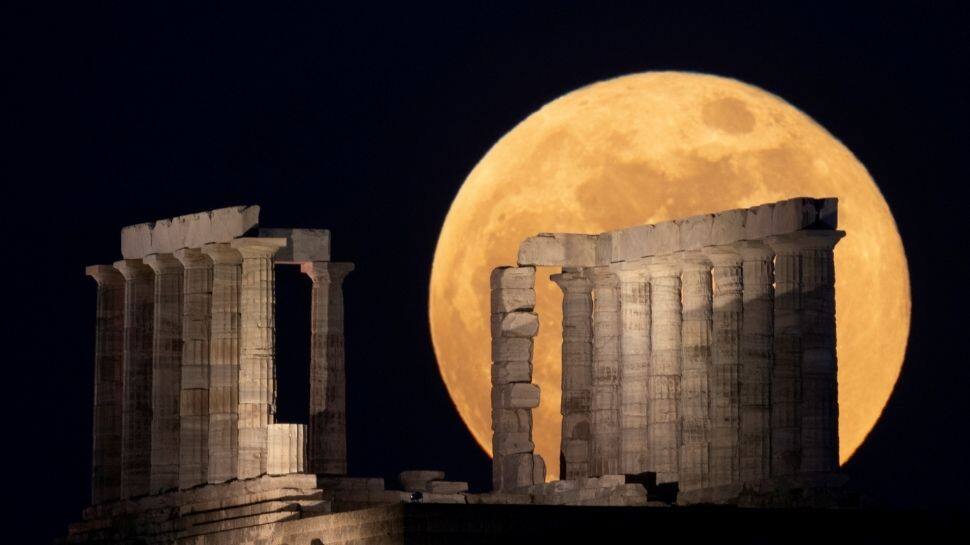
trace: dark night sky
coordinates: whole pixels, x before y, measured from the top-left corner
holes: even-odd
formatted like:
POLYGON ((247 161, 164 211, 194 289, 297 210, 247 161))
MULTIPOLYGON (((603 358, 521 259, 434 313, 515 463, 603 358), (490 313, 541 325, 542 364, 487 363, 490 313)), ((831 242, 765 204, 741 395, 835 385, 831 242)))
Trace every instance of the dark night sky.
MULTIPOLYGON (((57 6, 34 2, 2 15, 4 131, 9 139, 0 154, 4 172, 4 357, 8 468, 7 495, 25 506, 9 522, 49 537, 61 534, 87 503, 89 478, 95 288, 82 267, 119 259, 119 230, 123 225, 235 204, 261 204, 263 225, 331 228, 334 259, 358 263, 346 284, 351 472, 391 478, 404 468, 440 468, 480 489, 487 485, 490 466, 449 401, 434 360, 426 314, 427 284, 438 231, 454 194, 473 165, 500 136, 547 101, 590 82, 637 71, 677 68, 734 77, 778 94, 814 118, 845 143, 871 171, 896 217, 911 265, 914 322, 902 377, 882 419, 846 469, 859 486, 892 507, 966 510, 970 362, 960 341, 966 334, 965 207, 958 196, 967 180, 967 13, 910 7, 849 10, 844 6, 693 8, 643 5, 637 11, 599 6, 495 9, 487 3, 450 10, 316 7, 211 5, 186 9, 80 3, 57 6)), ((283 419, 301 418, 306 355, 308 280, 284 270, 280 278, 280 394, 283 419)))

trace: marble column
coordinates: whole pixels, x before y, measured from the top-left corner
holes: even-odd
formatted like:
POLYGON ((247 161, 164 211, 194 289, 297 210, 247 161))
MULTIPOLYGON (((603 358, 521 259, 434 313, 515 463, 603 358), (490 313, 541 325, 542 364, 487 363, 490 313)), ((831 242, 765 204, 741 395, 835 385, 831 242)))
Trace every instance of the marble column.
POLYGON ((121 498, 131 498, 148 494, 150 485, 152 428, 152 366, 154 275, 151 269, 140 260, 128 259, 113 263, 115 268, 125 277, 124 356, 124 387, 122 469, 121 498))
POLYGON ((651 357, 647 376, 648 422, 648 443, 650 448, 651 470, 657 473, 657 483, 676 482, 679 478, 679 401, 682 351, 681 336, 682 307, 681 298, 681 262, 675 258, 654 258, 649 262, 651 323, 651 357))
POLYGON ((183 266, 172 254, 151 254, 143 260, 155 272, 154 295, 152 389, 152 440, 150 492, 158 493, 178 488, 179 472, 179 453, 180 415, 179 402, 181 391, 182 321, 183 266))
POLYGON ((711 439, 711 391, 709 379, 712 372, 712 281, 710 260, 700 252, 686 252, 682 258, 682 349, 679 418, 680 441, 679 464, 679 486, 682 491, 709 487, 711 483, 711 461, 710 457, 711 439))
POLYGON ((592 322, 592 283, 583 269, 564 269, 562 273, 550 277, 563 290, 562 398, 561 412, 563 416, 560 462, 560 479, 576 479, 588 477, 590 473, 591 406, 592 390, 592 322))
POLYGON ((619 282, 617 276, 606 267, 597 267, 590 270, 593 287, 593 301, 592 324, 593 330, 591 424, 590 476, 597 476, 618 474, 620 458, 619 443, 619 376, 620 342, 619 309, 619 282))
POLYGON ((240 308, 242 256, 227 243, 214 243, 203 246, 202 251, 212 262, 212 291, 211 298, 209 354, 209 391, 208 460, 207 483, 218 483, 237 478, 238 437, 239 373, 241 322, 240 308))
POLYGON ((240 479, 257 477, 267 472, 267 428, 275 419, 276 388, 275 381, 275 272, 272 257, 278 250, 286 245, 286 238, 272 238, 246 237, 233 240, 230 245, 242 254, 241 313, 241 343, 239 373, 238 474, 240 479))
POLYGON ((619 399, 620 457, 619 473, 624 474, 637 474, 649 471, 650 465, 647 432, 648 428, 647 395, 647 371, 650 358, 650 296, 648 275, 641 261, 616 265, 615 271, 619 281, 621 330, 620 337, 619 399))
POLYGON ((309 423, 308 428, 307 462, 310 473, 334 475, 345 475, 347 471, 346 384, 344 324, 343 279, 355 268, 352 263, 309 262, 301 264, 301 271, 312 279, 309 423))
POLYGON ((94 399, 92 476, 92 505, 118 500, 121 494, 123 389, 125 279, 116 269, 107 265, 94 265, 86 268, 85 273, 96 281, 97 287, 94 399))
POLYGON ((740 477, 742 482, 751 483, 767 479, 770 475, 771 449, 771 400, 770 395, 771 379, 774 357, 774 254, 765 244, 758 242, 742 242, 736 246, 742 259, 742 285, 741 361, 739 373, 740 401, 740 477))
POLYGON ((802 348, 802 393, 800 409, 801 425, 801 472, 833 472, 839 468, 838 403, 834 274, 834 247, 845 234, 841 231, 803 231, 797 235, 802 265, 802 321, 803 325, 802 348))
POLYGON ((174 255, 184 266, 183 289, 182 339, 182 358, 179 407, 180 413, 179 438, 179 487, 184 489, 207 483, 209 417, 209 372, 213 263, 199 248, 177 250, 174 255))
POLYGON ((801 417, 800 413, 801 393, 802 346, 801 248, 794 237, 785 236, 781 237, 769 237, 766 241, 775 253, 774 346, 774 363, 771 376, 771 476, 789 476, 799 472, 801 464, 801 417))
POLYGON ((710 382, 711 414, 710 484, 715 487, 740 482, 740 379, 742 312, 742 259, 735 249, 730 247, 711 247, 704 249, 712 263, 713 295, 711 362, 710 382))

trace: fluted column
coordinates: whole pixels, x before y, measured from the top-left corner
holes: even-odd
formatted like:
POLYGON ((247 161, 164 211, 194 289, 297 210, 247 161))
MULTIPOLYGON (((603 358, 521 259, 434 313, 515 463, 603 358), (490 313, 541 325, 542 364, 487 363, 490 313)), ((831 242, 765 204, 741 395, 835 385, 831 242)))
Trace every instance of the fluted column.
POLYGON ((97 293, 95 360, 92 477, 92 505, 119 499, 121 494, 122 454, 124 331, 125 278, 115 269, 107 265, 94 265, 86 268, 85 273, 97 282, 97 293))
POLYGON ((680 442, 678 423, 681 364, 681 264, 676 258, 655 258, 649 262, 651 319, 651 356, 647 379, 648 412, 649 416, 648 433, 648 442, 650 446, 651 470, 657 473, 657 483, 673 482, 679 479, 678 448, 680 442))
POLYGON ((592 315, 593 337, 592 368, 593 382, 591 416, 591 423, 590 476, 619 474, 619 361, 620 357, 619 302, 619 286, 617 276, 606 267, 597 267, 590 270, 593 283, 593 310, 592 315))
POLYGON ((560 479, 577 479, 589 476, 592 381, 592 330, 591 323, 592 313, 591 282, 583 269, 564 269, 562 273, 550 277, 563 291, 562 399, 561 411, 563 416, 560 462, 560 479))
POLYGON ((774 255, 770 248, 759 242, 744 242, 737 245, 742 261, 742 308, 740 378, 740 459, 741 481, 748 483, 764 480, 770 476, 771 449, 771 375, 774 358, 774 255))
POLYGON ((227 243, 214 243, 203 246, 202 251, 213 262, 209 354, 209 391, 208 462, 207 483, 218 483, 237 478, 239 381, 240 340, 241 332, 240 326, 241 270, 242 256, 227 243))
POLYGON ((713 303, 710 387, 711 433, 710 466, 712 487, 740 482, 740 384, 742 305, 742 258, 733 247, 714 247, 704 249, 712 263, 713 289, 713 303))
POLYGON ((152 366, 154 275, 151 269, 140 260, 127 259, 116 262, 113 266, 125 277, 124 358, 124 387, 122 469, 121 497, 128 498, 149 494, 151 466, 152 418, 152 366))
POLYGON ((179 435, 179 487, 185 489, 207 482, 208 457, 210 344, 213 262, 199 248, 177 250, 174 255, 184 266, 183 289, 181 390, 179 405, 180 416, 179 435))
POLYGON ((701 252, 687 252, 682 259, 682 364, 679 413, 680 430, 679 483, 682 491, 708 487, 711 483, 710 469, 711 427, 711 390, 709 380, 712 370, 711 346, 712 338, 712 291, 711 262, 701 252))
POLYGON ((619 405, 620 460, 619 473, 624 474, 637 474, 649 471, 650 465, 647 433, 648 425, 647 398, 647 370, 650 357, 650 296, 648 275, 642 262, 617 264, 615 271, 619 281, 621 332, 620 336, 619 405))
POLYGON ((275 272, 272 257, 287 241, 282 238, 236 238, 230 245, 242 255, 241 331, 241 344, 239 374, 238 473, 241 479, 256 477, 265 473, 267 469, 267 427, 275 420, 275 272))
POLYGON ((152 413, 152 442, 150 492, 157 493, 178 488, 179 475, 180 385, 182 346, 182 326, 183 266, 172 254, 151 254, 143 260, 152 268, 155 274, 154 287, 152 413))
POLYGON ((309 471, 318 474, 343 475, 347 473, 346 384, 344 325, 343 280, 354 268, 353 263, 308 262, 301 265, 301 271, 309 276, 312 281, 309 420, 307 453, 309 471))
POLYGON ((846 233, 840 231, 805 231, 798 234, 797 239, 801 247, 800 253, 802 265, 802 392, 800 408, 801 425, 801 472, 832 472, 839 468, 838 405, 834 271, 833 248, 846 233))
POLYGON ((771 476, 788 476, 799 471, 801 463, 801 417, 800 412, 801 392, 802 344, 801 250, 799 245, 792 237, 771 237, 765 240, 775 253, 774 346, 774 362, 771 379, 771 476))

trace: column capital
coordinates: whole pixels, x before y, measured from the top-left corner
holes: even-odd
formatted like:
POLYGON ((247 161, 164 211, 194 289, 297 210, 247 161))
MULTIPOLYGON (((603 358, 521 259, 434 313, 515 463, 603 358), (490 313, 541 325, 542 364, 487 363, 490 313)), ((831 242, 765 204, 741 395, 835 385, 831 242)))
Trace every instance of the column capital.
POLYGON ((563 292, 590 292, 592 287, 592 283, 583 269, 574 269, 568 270, 564 269, 562 273, 550 275, 550 279, 554 282, 561 288, 563 292))
POLYGON ((771 247, 761 240, 752 240, 748 241, 739 241, 733 244, 744 261, 768 260, 774 257, 774 252, 771 247))
POLYGON ((681 270, 684 272, 699 271, 709 271, 712 266, 711 259, 701 251, 688 251, 681 254, 681 270))
POLYGON ((270 258, 280 249, 287 245, 287 238, 265 237, 244 237, 235 239, 230 242, 231 247, 239 251, 243 258, 270 258))
POLYGON ((807 249, 830 250, 846 235, 845 231, 837 230, 806 230, 793 234, 800 242, 802 249, 807 249))
POLYGON ((124 259, 113 263, 114 268, 120 272, 127 281, 136 280, 151 280, 154 276, 153 270, 140 259, 124 259))
POLYGON ((651 277, 671 277, 680 275, 683 262, 680 255, 669 255, 660 257, 652 257, 647 261, 646 268, 651 277))
POLYGON ((85 268, 85 275, 93 278, 98 284, 103 286, 120 285, 124 283, 124 276, 113 265, 98 264, 100 265, 92 265, 85 268))
POLYGON ((349 273, 355 269, 354 263, 344 262, 309 261, 300 264, 300 270, 311 278, 314 284, 321 282, 339 285, 349 273))
POLYGON ((154 271, 156 275, 170 273, 181 272, 183 268, 179 260, 172 254, 164 253, 158 254, 151 254, 143 258, 143 262, 150 267, 154 271))
POLYGON ((732 244, 721 246, 711 246, 700 249, 708 258, 714 267, 723 267, 740 266, 743 260, 739 249, 736 244, 732 244))
POLYGON ((241 253, 231 247, 229 243, 210 243, 204 245, 201 249, 202 253, 210 258, 213 264, 222 265, 237 265, 241 264, 242 258, 241 253))
POLYGON ((174 257, 182 264, 185 269, 206 268, 211 267, 213 263, 211 259, 204 253, 201 248, 182 248, 174 252, 174 257))
POLYGON ((611 271, 616 275, 621 283, 636 282, 644 282, 649 280, 649 273, 647 269, 649 258, 640 258, 632 260, 612 263, 610 265, 611 271))
POLYGON ((618 281, 618 276, 607 266, 599 266, 588 269, 588 276, 597 288, 613 286, 617 285, 618 281))

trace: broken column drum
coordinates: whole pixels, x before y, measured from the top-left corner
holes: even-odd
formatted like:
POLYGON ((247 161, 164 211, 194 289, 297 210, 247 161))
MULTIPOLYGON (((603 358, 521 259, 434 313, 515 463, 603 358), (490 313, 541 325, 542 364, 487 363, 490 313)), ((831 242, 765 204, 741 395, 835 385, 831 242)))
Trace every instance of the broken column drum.
POLYGON ((123 259, 111 265, 93 265, 85 271, 97 281, 92 505, 221 484, 230 481, 313 471, 334 475, 347 472, 344 342, 342 279, 354 266, 348 263, 330 263, 330 232, 313 229, 258 229, 258 206, 228 208, 125 227, 120 241, 123 259), (314 427, 308 432, 306 424, 276 423, 275 272, 277 266, 299 266, 313 278, 311 349, 311 397, 307 414, 314 427), (315 457, 307 464, 307 444, 315 457))
MULTIPOLYGON (((677 483, 679 491, 692 493, 809 474, 830 473, 838 469, 838 412, 833 249, 844 233, 837 230, 837 199, 799 198, 747 208, 595 234, 542 233, 521 242, 516 269, 557 266, 563 271, 550 277, 563 291, 562 371, 563 379, 560 479, 572 479, 615 473, 654 473, 658 483, 677 483)), ((498 410, 503 398, 493 395, 493 429, 504 429, 506 415, 498 410)), ((495 289, 493 281, 493 349, 505 332, 496 326, 495 289)))

